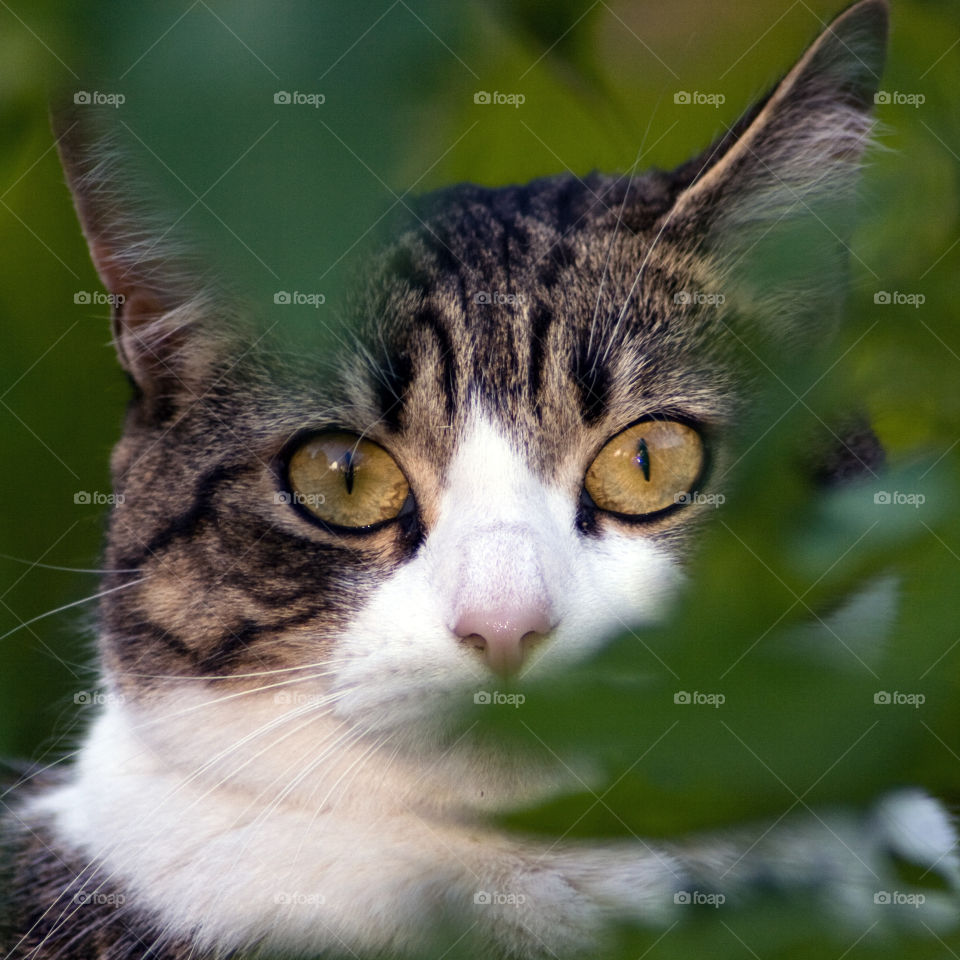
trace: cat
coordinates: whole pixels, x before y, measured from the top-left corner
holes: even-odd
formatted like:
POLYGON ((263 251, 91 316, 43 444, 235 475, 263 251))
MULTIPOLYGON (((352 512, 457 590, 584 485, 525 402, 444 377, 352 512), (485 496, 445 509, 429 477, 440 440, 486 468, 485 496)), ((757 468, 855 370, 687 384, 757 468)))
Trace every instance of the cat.
MULTIPOLYGON (((708 512, 691 493, 712 488, 707 464, 724 462, 724 431, 750 398, 750 379, 734 360, 729 331, 796 349, 823 334, 844 269, 841 238, 865 148, 886 42, 885 0, 862 0, 837 17, 772 91, 705 152, 674 170, 634 177, 562 175, 497 190, 462 184, 422 198, 412 221, 371 261, 353 299, 358 347, 330 359, 276 352, 171 262, 122 200, 107 160, 74 124, 61 124, 60 151, 95 265, 114 301, 113 340, 134 394, 112 463, 116 494, 109 529, 98 639, 106 697, 71 768, 45 784, 26 784, 4 825, 6 910, 0 943, 8 957, 182 960, 269 952, 298 955, 427 954, 431 931, 457 918, 490 956, 529 958, 599 952, 612 919, 656 926, 673 919, 677 892, 698 887, 736 898, 766 884, 827 891, 851 909, 872 868, 895 854, 957 879, 954 828, 941 804, 913 789, 882 797, 873 811, 787 819, 762 831, 744 829, 662 843, 554 843, 518 836, 488 825, 488 814, 552 794, 559 772, 529 767, 486 747, 448 742, 444 717, 489 678, 573 668, 623 626, 662 619, 708 512), (789 247, 788 266, 758 278, 749 270, 755 248, 789 247), (724 304, 678 294, 723 289, 724 304), (489 891, 510 891, 511 903, 485 903, 489 891)), ((876 437, 864 426, 828 455, 823 480, 853 479, 883 460, 876 437)))

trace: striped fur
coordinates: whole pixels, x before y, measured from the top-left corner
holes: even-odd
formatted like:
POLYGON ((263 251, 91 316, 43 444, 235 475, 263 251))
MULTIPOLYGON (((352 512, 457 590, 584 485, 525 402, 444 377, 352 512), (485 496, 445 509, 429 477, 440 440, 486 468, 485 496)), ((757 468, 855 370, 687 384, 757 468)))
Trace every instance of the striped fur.
MULTIPOLYGON (((659 924, 678 885, 715 876, 739 856, 737 844, 721 836, 669 847, 551 847, 494 833, 484 815, 552 791, 560 776, 488 752, 444 749, 443 712, 486 676, 477 658, 453 640, 448 622, 455 595, 499 576, 500 590, 536 571, 562 616, 529 669, 570 668, 621 623, 656 621, 682 575, 705 512, 695 504, 640 524, 602 513, 583 492, 584 470, 608 438, 639 417, 672 416, 699 426, 716 464, 724 464, 729 426, 749 408, 752 386, 738 342, 807 343, 827 335, 844 260, 833 244, 804 247, 803 269, 768 273, 761 291, 752 264, 808 237, 811 221, 844 234, 883 53, 886 18, 883 0, 862 0, 830 27, 778 87, 704 154, 673 171, 631 177, 566 175, 494 190, 463 184, 426 197, 365 268, 348 307, 352 344, 335 356, 314 356, 272 337, 189 275, 186 258, 155 249, 146 222, 125 202, 112 152, 91 147, 81 126, 62 124, 62 154, 94 260, 109 291, 125 297, 113 320, 119 356, 135 391, 112 463, 115 488, 105 567, 100 620, 100 656, 111 706, 97 717, 75 769, 58 785, 24 790, 5 831, 10 893, 1 946, 23 960, 231 957, 263 949, 308 954, 420 952, 429 922, 456 916, 478 926, 489 956, 535 957, 591 945, 612 914, 659 924), (293 437, 328 426, 363 434, 391 452, 409 480, 416 509, 372 532, 342 534, 311 522, 282 499, 283 456, 293 437), (477 910, 471 894, 479 887, 528 890, 533 905, 522 911, 477 910), (686 291, 725 293, 720 306, 677 298, 686 291)), ((924 821, 927 847, 902 841, 900 820, 778 832, 728 880, 748 890, 795 854, 798 836, 825 854, 802 885, 848 883, 851 869, 829 833, 839 828, 872 864, 895 834, 904 856, 952 865, 952 830, 933 802, 913 795, 895 806, 899 817, 924 821)), ((819 479, 842 482, 878 465, 883 455, 868 427, 853 425, 848 443, 826 452, 819 479)))

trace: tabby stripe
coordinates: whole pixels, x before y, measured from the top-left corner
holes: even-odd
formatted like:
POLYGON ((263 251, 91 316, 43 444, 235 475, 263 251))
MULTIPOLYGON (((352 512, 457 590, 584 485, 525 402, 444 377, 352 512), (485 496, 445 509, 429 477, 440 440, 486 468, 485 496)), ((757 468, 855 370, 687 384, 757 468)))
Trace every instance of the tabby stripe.
POLYGON ((115 615, 112 619, 118 620, 116 624, 110 622, 110 630, 118 637, 123 637, 126 642, 119 646, 118 652, 135 660, 139 659, 145 651, 157 650, 161 646, 166 647, 179 658, 195 662, 196 658, 194 651, 175 633, 161 626, 152 620, 141 616, 136 612, 122 611, 119 616, 115 615), (128 642, 136 638, 137 643, 128 642))
POLYGON ((579 193, 580 183, 575 178, 570 177, 561 189, 556 199, 556 215, 557 231, 561 234, 566 234, 569 228, 573 226, 576 220, 573 209, 573 197, 579 193))
POLYGON ((578 346, 573 349, 571 375, 578 388, 580 395, 581 416, 585 424, 592 425, 601 419, 605 414, 609 405, 610 377, 608 369, 601 361, 595 349, 588 353, 585 333, 583 338, 578 346))
POLYGON ((195 485, 191 506, 176 517, 152 536, 148 543, 137 553, 127 553, 121 558, 120 565, 131 568, 138 567, 150 557, 163 550, 175 539, 192 535, 201 521, 211 513, 210 505, 214 495, 218 488, 224 481, 240 475, 248 468, 244 465, 232 464, 219 464, 201 476, 195 485))
POLYGON ((413 289, 417 291, 425 298, 429 297, 433 291, 434 284, 429 274, 414 262, 413 255, 409 248, 401 247, 392 254, 388 268, 389 272, 405 280, 413 289))
POLYGON ((240 627, 234 630, 225 630, 214 648, 197 659, 197 667, 201 673, 215 673, 229 666, 234 656, 246 650, 265 633, 280 631, 309 622, 322 615, 322 611, 313 609, 281 619, 262 623, 244 618, 240 627))
POLYGON ((431 331, 436 339, 440 356, 439 358, 443 371, 442 380, 447 416, 452 419, 456 404, 456 373, 452 340, 437 311, 431 307, 424 307, 415 314, 414 322, 431 331))
POLYGON ((539 299, 531 312, 531 321, 529 363, 528 371, 529 393, 531 400, 535 401, 541 389, 542 383, 542 370, 547 348, 546 343, 550 327, 554 319, 553 311, 539 299))
POLYGON ((561 240, 557 242, 552 246, 538 272, 538 281, 549 290, 557 284, 564 269, 574 265, 576 261, 576 256, 569 244, 561 240))
POLYGON ((381 418, 391 432, 397 433, 401 428, 403 414, 405 409, 408 390, 414 376, 414 365, 408 353, 404 352, 393 356, 376 371, 375 380, 376 400, 381 418))

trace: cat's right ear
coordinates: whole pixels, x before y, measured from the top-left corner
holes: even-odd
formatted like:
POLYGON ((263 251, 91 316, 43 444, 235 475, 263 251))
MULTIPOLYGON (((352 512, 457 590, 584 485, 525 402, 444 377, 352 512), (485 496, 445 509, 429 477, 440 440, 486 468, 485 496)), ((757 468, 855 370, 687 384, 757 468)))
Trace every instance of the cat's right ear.
POLYGON ((859 0, 830 23, 770 94, 702 155, 673 173, 680 190, 660 223, 661 231, 683 250, 694 249, 709 256, 716 280, 759 313, 767 313, 774 319, 806 313, 810 323, 793 325, 815 327, 826 316, 845 271, 846 255, 854 221, 856 189, 864 152, 870 141, 874 100, 884 63, 888 16, 886 0, 859 0))
POLYGON ((196 284, 192 284, 184 253, 175 249, 126 177, 122 154, 72 108, 55 106, 50 115, 61 161, 94 265, 111 299, 113 336, 120 362, 145 397, 168 396, 183 385, 189 353, 187 342, 196 314, 191 302, 196 298, 196 284))

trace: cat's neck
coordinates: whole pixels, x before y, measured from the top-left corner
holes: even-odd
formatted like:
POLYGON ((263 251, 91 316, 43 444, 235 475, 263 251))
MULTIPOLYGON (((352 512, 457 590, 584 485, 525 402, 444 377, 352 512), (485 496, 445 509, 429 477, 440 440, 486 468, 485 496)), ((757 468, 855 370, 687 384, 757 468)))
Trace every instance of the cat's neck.
MULTIPOLYGON (((166 700, 164 722, 128 704, 111 703, 94 723, 69 784, 35 798, 29 816, 50 823, 58 843, 88 861, 99 861, 104 882, 135 899, 138 907, 167 918, 171 933, 190 937, 202 926, 212 945, 244 948, 270 930, 284 930, 274 947, 316 950, 325 946, 317 939, 316 908, 329 903, 331 923, 346 926, 339 935, 351 940, 372 932, 347 929, 363 912, 363 900, 389 882, 393 860, 405 870, 428 848, 456 851, 465 841, 463 817, 504 800, 511 787, 492 764, 469 769, 464 763, 415 765, 394 749, 377 750, 378 740, 365 740, 328 718, 316 720, 285 742, 278 736, 250 736, 262 726, 254 697, 232 705, 229 723, 234 751, 212 750, 214 719, 193 709, 211 698, 187 688, 173 710, 166 700), (315 908, 290 911, 299 902, 315 908)), ((477 822, 467 831, 473 845, 488 832, 477 822)), ((378 910, 372 902, 362 922, 369 925, 378 910)), ((488 838, 492 857, 498 844, 488 838)))

